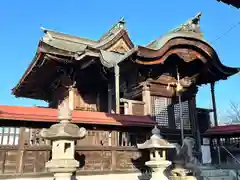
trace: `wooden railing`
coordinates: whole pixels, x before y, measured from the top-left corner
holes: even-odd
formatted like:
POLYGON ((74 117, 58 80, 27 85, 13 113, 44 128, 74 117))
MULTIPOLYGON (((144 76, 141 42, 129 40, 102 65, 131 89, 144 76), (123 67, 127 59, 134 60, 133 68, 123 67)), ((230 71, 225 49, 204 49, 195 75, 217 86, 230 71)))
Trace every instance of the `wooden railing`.
POLYGON ((146 113, 144 112, 145 108, 144 107, 145 103, 143 101, 131 100, 122 98, 121 97, 120 102, 124 104, 124 114, 129 115, 145 115, 146 113))
MULTIPOLYGON (((141 143, 145 141, 148 136, 144 133, 140 133, 132 132, 128 130, 124 131, 120 130, 102 130, 88 130, 88 135, 83 139, 76 142, 76 152, 75 157, 79 162, 79 169, 81 172, 94 171, 98 172, 109 171, 113 172, 116 171, 132 171, 143 168, 145 167, 143 159, 147 157, 147 156, 143 158, 141 153, 137 150, 136 145, 137 143, 141 143)), ((39 133, 43 127, 44 124, 38 124, 34 126, 42 127, 40 128, 20 127, 0 127, 0 175, 4 176, 7 175, 22 175, 32 173, 38 174, 41 173, 47 173, 45 166, 46 162, 51 159, 51 142, 40 137, 39 133)))
MULTIPOLYGON (((105 172, 128 171, 142 170, 145 168, 144 163, 147 159, 147 156, 145 156, 141 153, 134 147, 117 147, 89 146, 77 146, 76 149, 75 159, 79 161, 79 166, 78 171, 85 172, 89 171, 102 172, 107 171, 105 172)), ((1 146, 0 153, 0 170, 2 175, 9 175, 7 174, 16 175, 22 175, 30 173, 48 173, 45 167, 45 163, 51 158, 51 146, 44 146, 26 146, 21 149, 17 146, 1 146)))
MULTIPOLYGON (((145 169, 144 163, 148 158, 148 154, 143 154, 138 151, 136 147, 136 143, 143 143, 148 137, 152 130, 148 128, 138 127, 133 128, 124 126, 125 127, 117 126, 117 127, 98 125, 85 125, 88 131, 87 136, 83 139, 76 142, 76 158, 79 162, 79 171, 82 173, 90 171, 101 172, 106 171, 134 171, 138 169, 145 169)), ((39 133, 42 128, 49 128, 53 123, 41 122, 34 122, 5 120, 1 120, 0 133, 0 172, 1 176, 9 175, 23 175, 31 173, 39 174, 40 173, 46 173, 45 164, 51 157, 51 142, 43 139, 39 136, 39 133)), ((179 140, 180 130, 163 128, 161 130, 162 136, 172 142, 178 142, 179 140)), ((135 104, 143 108, 144 107, 144 103, 140 101, 128 101, 124 103, 132 103, 132 111, 135 104)), ((185 134, 187 136, 192 136, 192 131, 186 129, 185 134)))

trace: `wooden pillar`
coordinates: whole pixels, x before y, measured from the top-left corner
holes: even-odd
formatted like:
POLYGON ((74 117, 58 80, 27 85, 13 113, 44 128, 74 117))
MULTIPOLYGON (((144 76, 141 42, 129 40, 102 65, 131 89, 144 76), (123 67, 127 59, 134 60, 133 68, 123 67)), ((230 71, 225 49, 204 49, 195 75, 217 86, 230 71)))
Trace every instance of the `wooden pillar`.
POLYGON ((184 139, 185 138, 184 133, 184 122, 183 115, 182 98, 181 94, 179 92, 178 97, 179 108, 180 120, 180 124, 181 138, 182 145, 183 145, 184 139))
MULTIPOLYGON (((117 154, 117 152, 114 148, 113 150, 111 150, 112 159, 110 160, 112 161, 111 164, 112 162, 111 166, 111 170, 114 171, 116 170, 117 160, 117 156, 116 158, 117 154)), ((118 133, 115 129, 114 131, 112 131, 111 139, 112 141, 111 146, 114 147, 118 146, 118 133)))
POLYGON ((143 85, 142 94, 142 99, 144 103, 144 115, 151 115, 152 113, 151 99, 151 95, 149 87, 146 83, 143 85))
POLYGON ((196 99, 195 94, 191 99, 190 101, 189 99, 189 106, 190 110, 189 112, 191 121, 193 137, 195 138, 196 142, 196 147, 199 154, 198 158, 200 161, 202 157, 201 155, 202 151, 201 153, 201 137, 199 127, 197 115, 196 103, 196 99))
POLYGON ((25 127, 20 127, 20 131, 18 145, 18 152, 16 162, 16 172, 22 174, 23 172, 24 161, 23 163, 24 156, 24 150, 25 134, 25 127))
POLYGON ((101 111, 101 107, 99 106, 101 106, 100 97, 100 92, 97 92, 96 95, 96 107, 97 111, 101 112, 99 111, 101 111))
POLYGON ((171 98, 167 98, 167 102, 168 106, 167 105, 168 119, 168 127, 171 129, 176 129, 176 125, 174 113, 174 108, 173 99, 171 98))
POLYGON ((124 113, 126 116, 129 112, 129 109, 128 111, 129 107, 127 102, 124 102, 124 113))
POLYGON ((218 126, 217 111, 216 107, 215 92, 215 84, 213 81, 210 85, 211 89, 212 104, 212 105, 214 116, 214 126, 218 126))
POLYGON ((115 80, 115 96, 116 110, 116 114, 120 114, 120 91, 119 87, 120 89, 119 80, 119 72, 120 74, 119 70, 119 66, 117 64, 114 66, 115 80))
POLYGON ((130 100, 128 103, 128 115, 132 115, 133 113, 133 104, 130 100))
MULTIPOLYGON (((216 105, 215 94, 215 82, 211 82, 213 83, 210 83, 211 90, 212 104, 213 111, 214 121, 214 126, 218 126, 217 111, 216 105)), ((221 164, 221 159, 220 144, 220 140, 221 139, 217 138, 217 145, 218 143, 217 148, 218 156, 217 154, 218 158, 218 163, 221 164)))
POLYGON ((132 110, 133 106, 132 108, 133 104, 131 100, 127 102, 124 102, 124 114, 127 115, 132 115, 133 114, 132 110))

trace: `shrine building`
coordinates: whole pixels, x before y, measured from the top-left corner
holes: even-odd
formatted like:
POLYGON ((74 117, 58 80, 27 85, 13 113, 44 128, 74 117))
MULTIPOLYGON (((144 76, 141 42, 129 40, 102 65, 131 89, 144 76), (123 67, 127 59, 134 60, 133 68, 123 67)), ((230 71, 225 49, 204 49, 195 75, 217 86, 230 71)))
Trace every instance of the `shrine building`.
POLYGON ((100 173, 105 172, 135 171, 144 168, 144 158, 136 147, 136 143, 142 143, 148 138, 154 125, 158 125, 161 131, 162 136, 171 142, 181 143, 181 136, 194 138, 196 142, 195 155, 201 160, 201 148, 204 132, 210 128, 210 120, 209 113, 213 111, 217 127, 215 95, 214 96, 215 81, 226 80, 231 76, 239 72, 238 68, 229 67, 222 64, 216 52, 208 41, 204 37, 199 24, 201 13, 181 25, 144 46, 135 44, 131 39, 125 25, 125 20, 121 19, 97 40, 92 40, 42 28, 43 35, 40 39, 32 61, 17 84, 12 90, 12 94, 17 97, 42 100, 48 103, 48 107, 42 107, 0 106, 1 131, 0 136, 0 172, 4 176, 47 173, 44 165, 51 156, 51 142, 40 137, 39 133, 42 128, 47 128, 57 121, 57 107, 63 103, 67 103, 72 111, 73 117, 73 122, 84 127, 89 131, 85 139, 79 140, 76 144, 76 158, 80 163, 81 173, 90 172, 100 173), (206 109, 198 108, 196 104, 196 97, 199 87, 210 83, 213 103, 212 109, 206 109))

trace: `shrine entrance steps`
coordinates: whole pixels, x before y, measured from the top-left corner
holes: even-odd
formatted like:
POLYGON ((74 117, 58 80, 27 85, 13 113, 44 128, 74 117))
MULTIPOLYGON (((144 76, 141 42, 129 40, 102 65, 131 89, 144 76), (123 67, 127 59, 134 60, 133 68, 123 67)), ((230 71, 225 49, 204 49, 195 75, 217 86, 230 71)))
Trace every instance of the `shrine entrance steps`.
POLYGON ((203 167, 202 172, 201 176, 203 177, 203 180, 240 180, 240 175, 239 177, 240 170, 234 169, 224 169, 212 167, 206 167, 208 168, 204 168, 203 167))

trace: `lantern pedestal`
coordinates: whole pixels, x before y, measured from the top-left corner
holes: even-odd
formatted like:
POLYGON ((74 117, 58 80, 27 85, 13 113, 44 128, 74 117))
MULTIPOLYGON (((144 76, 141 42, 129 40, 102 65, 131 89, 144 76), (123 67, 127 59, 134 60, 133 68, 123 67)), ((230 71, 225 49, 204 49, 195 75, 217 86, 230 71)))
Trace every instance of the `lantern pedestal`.
POLYGON ((51 172, 54 174, 54 179, 57 180, 71 180, 73 172, 75 172, 79 166, 79 162, 74 158, 75 152, 75 142, 76 140, 84 138, 87 132, 85 128, 80 128, 76 125, 70 122, 71 118, 71 112, 67 105, 65 106, 59 107, 59 115, 58 119, 61 121, 58 123, 53 125, 48 129, 43 129, 41 132, 41 136, 46 139, 51 140, 52 144, 52 159, 46 163, 46 168, 51 172))
POLYGON ((172 165, 171 161, 166 160, 166 150, 171 148, 175 148, 175 146, 162 138, 160 134, 160 130, 155 126, 155 127, 152 131, 152 135, 149 140, 142 144, 138 144, 137 147, 140 149, 148 149, 150 153, 150 161, 148 161, 144 164, 147 166, 151 168, 152 169, 152 173, 150 179, 153 180, 159 180, 159 179, 163 180, 167 180, 169 179, 165 176, 164 172, 168 166, 172 165))
POLYGON ((164 174, 164 170, 165 172, 166 168, 172 164, 171 162, 166 160, 161 160, 163 161, 149 161, 145 163, 148 167, 152 168, 152 176, 151 180, 160 180, 158 179, 164 180, 168 180, 168 179, 164 174))

